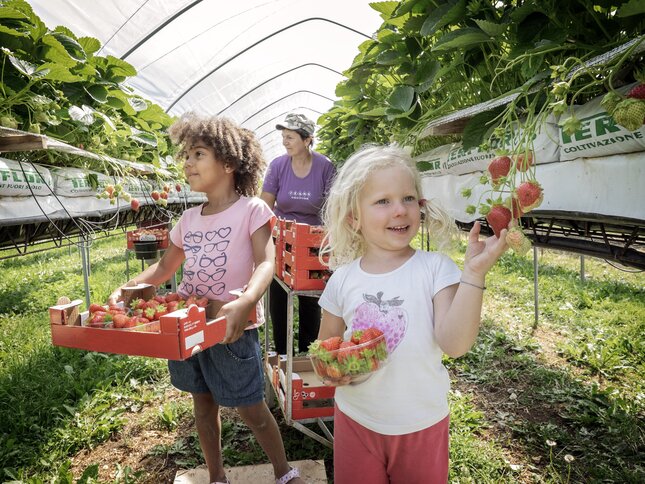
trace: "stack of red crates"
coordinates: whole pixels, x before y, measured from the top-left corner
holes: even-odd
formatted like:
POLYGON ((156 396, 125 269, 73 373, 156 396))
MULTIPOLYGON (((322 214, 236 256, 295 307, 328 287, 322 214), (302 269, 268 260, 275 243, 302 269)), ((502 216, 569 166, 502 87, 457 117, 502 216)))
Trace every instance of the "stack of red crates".
POLYGON ((286 222, 283 234, 282 275, 280 276, 288 286, 295 290, 323 290, 330 273, 327 267, 319 259, 318 255, 324 234, 323 227, 293 222, 286 222))

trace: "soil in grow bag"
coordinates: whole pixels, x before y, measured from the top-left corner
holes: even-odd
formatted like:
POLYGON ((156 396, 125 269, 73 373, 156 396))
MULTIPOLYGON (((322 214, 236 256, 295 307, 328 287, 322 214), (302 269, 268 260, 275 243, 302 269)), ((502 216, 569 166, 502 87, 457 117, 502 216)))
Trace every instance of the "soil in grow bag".
POLYGON ((158 243, 155 239, 154 241, 138 241, 134 242, 134 246, 135 254, 136 258, 140 260, 146 260, 153 259, 157 258, 158 252, 158 243))

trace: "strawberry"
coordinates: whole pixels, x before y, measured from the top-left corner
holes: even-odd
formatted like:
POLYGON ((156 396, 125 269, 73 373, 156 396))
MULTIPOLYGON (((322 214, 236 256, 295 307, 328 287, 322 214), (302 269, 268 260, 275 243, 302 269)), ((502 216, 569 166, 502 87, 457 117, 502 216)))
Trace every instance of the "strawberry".
POLYGON ((513 197, 509 197, 505 202, 505 206, 511 210, 513 219, 519 219, 524 214, 517 198, 513 197))
POLYGON ((364 331, 361 328, 360 330, 356 330, 352 332, 350 339, 351 342, 357 345, 359 343, 364 331))
POLYGON ((181 184, 177 183, 175 186, 175 188, 177 192, 181 192, 181 184))
POLYGON ((166 301, 167 302, 178 301, 182 298, 177 293, 169 292, 171 293, 167 293, 165 297, 166 301))
POLYGON ((139 325, 147 324, 151 321, 150 320, 144 317, 135 317, 131 318, 131 323, 134 323, 134 326, 139 325))
POLYGON ((493 230, 494 234, 499 238, 502 230, 507 228, 511 220, 511 214, 510 210, 501 204, 496 204, 498 205, 493 205, 489 212, 486 216, 486 219, 493 230))
POLYGON ((128 327, 131 318, 128 316, 124 314, 115 314, 112 319, 113 319, 114 327, 117 328, 123 328, 128 327))
POLYGON ((613 115, 614 112, 617 106, 623 99, 621 95, 613 91, 609 91, 603 98, 600 104, 605 110, 609 115, 613 115))
POLYGON ((338 350, 339 349, 342 342, 342 338, 335 336, 337 337, 332 337, 328 338, 325 340, 320 342, 320 346, 324 349, 329 352, 338 350))
POLYGON ((208 306, 209 302, 208 298, 204 297, 201 297, 196 299, 196 305, 200 307, 204 308, 208 306))
POLYGON ((158 191, 154 190, 156 191, 151 192, 151 195, 152 199, 156 201, 160 199, 160 195, 158 191))
POLYGON ((514 226, 508 231, 505 239, 510 248, 518 255, 524 255, 531 247, 531 243, 528 238, 524 234, 520 227, 514 226))
POLYGON ((167 200, 168 196, 168 192, 164 191, 160 193, 160 198, 166 200, 167 200))
POLYGON ((89 312, 91 313, 102 312, 106 312, 106 307, 96 304, 90 304, 89 308, 89 312))
POLYGON ((340 364, 347 362, 350 358, 354 357, 358 357, 358 349, 356 349, 357 345, 351 341, 344 341, 340 344, 337 356, 337 360, 340 364))
POLYGON ((152 298, 156 301, 161 304, 163 304, 167 302, 166 297, 162 295, 156 295, 152 298))
POLYGON ((164 185, 163 190, 164 192, 168 193, 170 190, 170 186, 168 185, 164 185))
POLYGON ((107 185, 105 189, 105 191, 108 195, 111 199, 112 198, 114 191, 114 186, 112 185, 107 185))
POLYGON ((507 176, 510 170, 511 164, 511 159, 507 156, 501 156, 493 159, 488 166, 488 171, 490 174, 492 181, 493 187, 496 188, 499 186, 502 178, 507 176))
POLYGON ((135 211, 135 212, 139 210, 140 206, 140 202, 136 198, 132 198, 130 202, 131 210, 135 211))
POLYGON ((516 190, 515 195, 524 214, 536 208, 542 203, 543 197, 543 191, 539 183, 535 181, 528 181, 522 183, 516 190))
POLYGON ((528 152, 518 154, 516 157, 516 169, 521 172, 525 172, 532 166, 534 161, 532 152, 528 151, 528 152))
POLYGON ((645 84, 641 83, 639 83, 639 84, 635 86, 628 92, 627 97, 629 98, 633 98, 643 100, 645 99, 645 84))
POLYGON ((135 298, 137 299, 133 299, 130 303, 130 307, 134 310, 135 309, 144 309, 146 308, 146 304, 145 300, 139 298, 135 298))
POLYGON ((157 320, 168 313, 168 309, 167 308, 164 304, 160 304, 156 309, 154 315, 153 320, 157 320))
POLYGON ((330 363, 326 368, 326 373, 329 378, 333 380, 337 380, 341 379, 344 375, 343 371, 340 368, 337 363, 330 363))
POLYGON ((150 320, 154 320, 155 319, 154 317, 156 313, 156 310, 153 308, 149 307, 145 309, 143 313, 144 317, 150 320))
POLYGON ((629 98, 620 102, 616 107, 613 114, 615 122, 630 131, 636 131, 642 126, 645 118, 645 101, 634 98, 629 98))
POLYGON ((359 344, 363 345, 364 344, 372 342, 372 344, 367 344, 366 347, 372 349, 376 347, 378 343, 376 340, 382 336, 383 332, 379 329, 375 327, 371 327, 364 330, 359 340, 359 344))

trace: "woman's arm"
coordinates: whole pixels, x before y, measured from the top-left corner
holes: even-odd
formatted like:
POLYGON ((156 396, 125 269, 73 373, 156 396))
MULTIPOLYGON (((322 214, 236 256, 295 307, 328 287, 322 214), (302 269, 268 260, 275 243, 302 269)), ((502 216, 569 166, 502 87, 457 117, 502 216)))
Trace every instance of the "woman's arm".
POLYGON ((261 199, 273 210, 275 205, 276 197, 274 194, 264 191, 263 191, 260 196, 261 199))
POLYGON ((224 305, 217 316, 226 316, 227 322, 226 334, 222 344, 229 344, 240 338, 248 324, 248 314, 255 309, 257 303, 266 291, 273 277, 274 269, 275 248, 271 236, 270 222, 268 222, 253 233, 251 237, 255 269, 243 293, 239 298, 224 305))
POLYGON ((159 261, 153 264, 122 286, 116 289, 108 298, 108 303, 113 304, 122 298, 121 291, 122 287, 134 285, 141 283, 146 283, 158 286, 172 277, 185 259, 185 254, 182 248, 178 247, 171 242, 159 261))

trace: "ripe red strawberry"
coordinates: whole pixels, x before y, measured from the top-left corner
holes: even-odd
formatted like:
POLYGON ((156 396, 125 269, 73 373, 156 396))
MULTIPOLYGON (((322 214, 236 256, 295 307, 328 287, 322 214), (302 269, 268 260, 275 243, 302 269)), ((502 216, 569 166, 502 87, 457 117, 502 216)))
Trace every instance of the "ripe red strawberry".
POLYGON ((160 199, 160 195, 158 191, 154 190, 156 191, 151 192, 151 197, 156 201, 160 199))
POLYGON ((511 159, 507 156, 501 156, 493 159, 488 166, 488 171, 490 174, 492 181, 493 187, 497 188, 499 185, 500 179, 507 176, 510 170, 511 164, 511 159))
POLYGON ((106 312, 106 307, 104 307, 104 306, 92 303, 89 307, 89 312, 91 313, 102 312, 106 312))
POLYGON ((640 99, 642 100, 645 99, 645 84, 642 84, 642 83, 635 86, 631 89, 627 95, 627 97, 631 98, 640 99))
POLYGON ((168 192, 164 191, 160 193, 160 198, 166 200, 168 199, 168 192))
POLYGON ((114 327, 117 328, 123 328, 128 327, 128 325, 130 321, 130 317, 124 314, 115 314, 112 319, 113 319, 114 327))
POLYGON ((337 360, 340 364, 346 362, 349 358, 354 357, 358 357, 359 355, 357 345, 351 341, 343 341, 340 345, 339 350, 337 354, 337 360))
POLYGON ((181 184, 177 183, 175 186, 175 188, 177 192, 181 192, 181 184))
POLYGON ((374 327, 369 328, 365 329, 359 339, 359 344, 364 344, 372 342, 372 344, 367 344, 366 347, 370 349, 375 348, 377 344, 376 340, 382 336, 383 332, 379 329, 374 327))
POLYGON ((135 212, 139 210, 140 204, 140 203, 137 198, 133 198, 130 202, 131 208, 135 212))
POLYGON ((338 350, 340 346, 343 341, 341 337, 331 337, 324 340, 320 342, 320 346, 324 349, 329 352, 338 350))
POLYGON ((516 169, 521 172, 526 172, 533 164, 533 153, 529 151, 530 152, 521 153, 516 156, 516 169))
POLYGON ((539 183, 535 181, 528 181, 522 183, 517 189, 515 195, 523 212, 527 213, 540 205, 543 199, 543 191, 539 183))
POLYGON ((498 205, 493 205, 490 211, 486 216, 486 219, 493 230, 495 236, 499 238, 502 230, 507 228, 511 220, 511 214, 510 210, 501 204, 496 204, 498 205))

